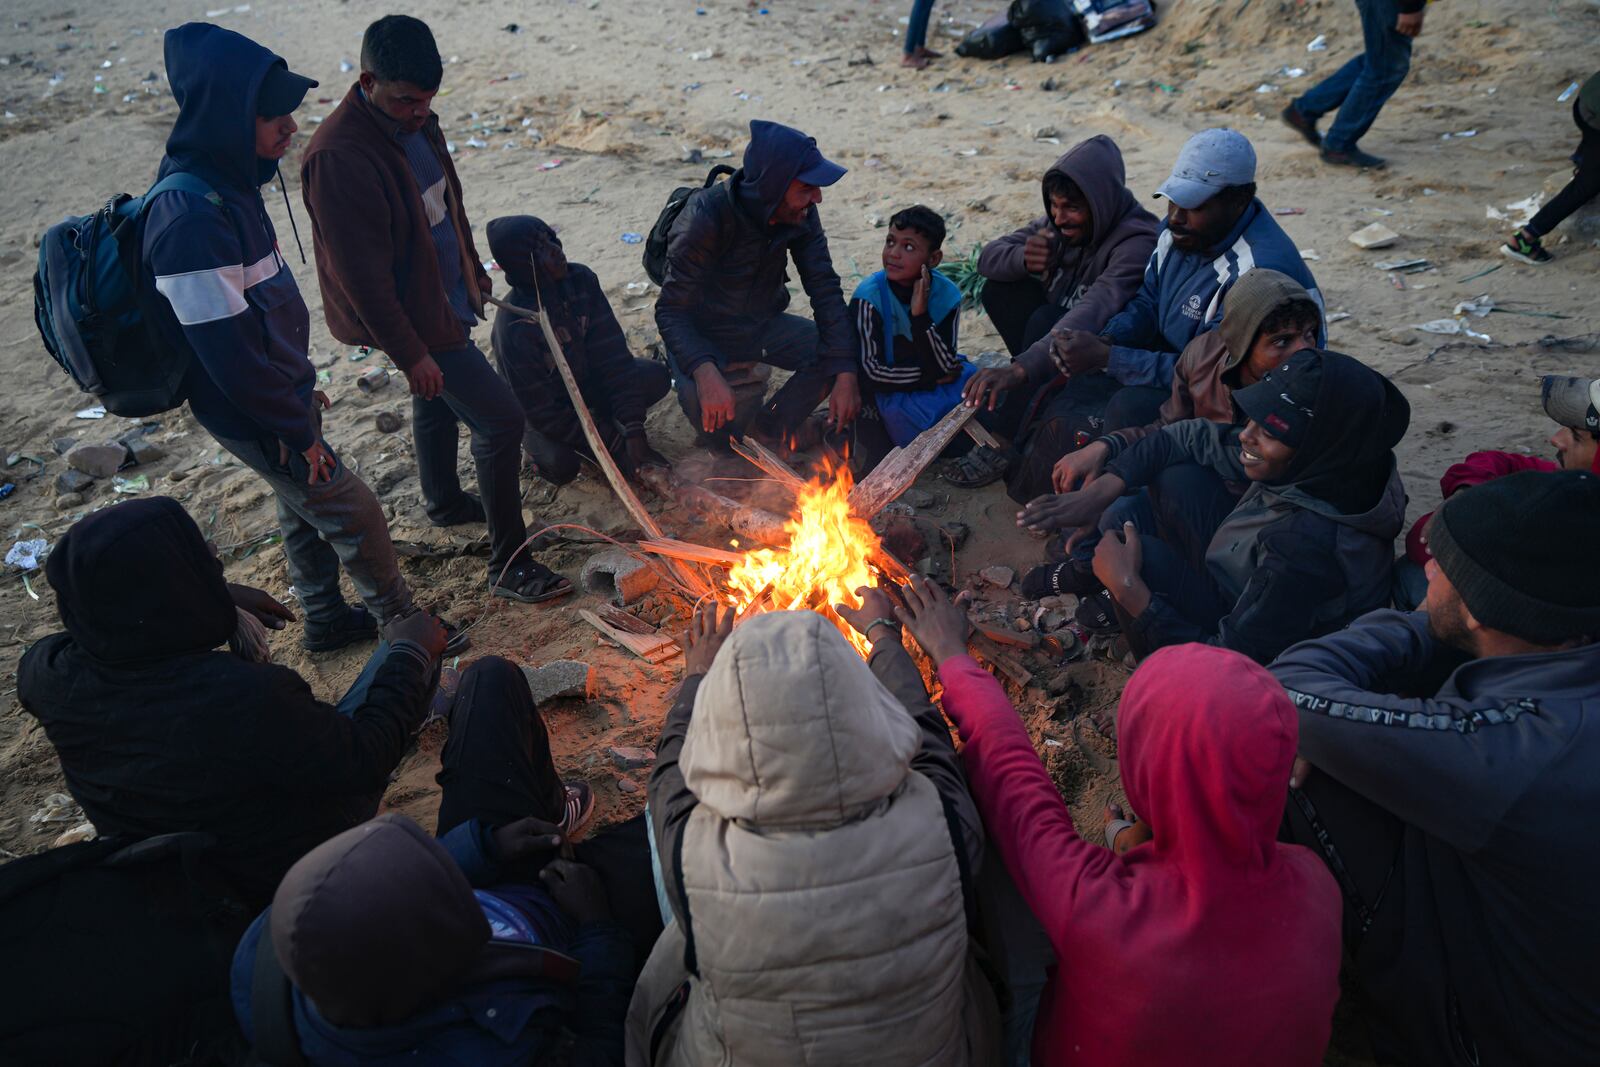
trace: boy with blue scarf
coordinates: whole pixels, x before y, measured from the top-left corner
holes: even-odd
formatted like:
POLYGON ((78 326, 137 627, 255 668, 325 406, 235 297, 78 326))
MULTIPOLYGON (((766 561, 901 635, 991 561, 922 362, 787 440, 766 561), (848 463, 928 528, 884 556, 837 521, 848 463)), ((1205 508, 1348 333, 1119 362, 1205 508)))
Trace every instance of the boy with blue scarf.
MULTIPOLYGON (((882 254, 883 269, 864 279, 852 295, 850 311, 860 353, 863 408, 858 424, 856 460, 867 470, 893 446, 905 446, 959 404, 965 382, 976 370, 958 351, 958 322, 962 294, 956 285, 938 272, 946 226, 940 214, 918 204, 892 216, 882 254)), ((962 451, 971 444, 964 438, 951 446, 962 451)))

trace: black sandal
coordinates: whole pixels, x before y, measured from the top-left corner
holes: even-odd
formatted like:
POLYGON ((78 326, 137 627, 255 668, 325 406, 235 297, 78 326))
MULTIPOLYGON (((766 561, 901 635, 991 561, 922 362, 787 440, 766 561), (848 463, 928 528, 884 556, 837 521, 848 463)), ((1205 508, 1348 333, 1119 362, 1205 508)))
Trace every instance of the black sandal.
POLYGON ((1101 585, 1091 572, 1086 572, 1070 562, 1043 564, 1033 568, 1023 578, 1020 587, 1022 598, 1028 600, 1037 600, 1048 596, 1075 595, 1083 597, 1092 595, 1100 590, 1101 585))
POLYGON ((1085 631, 1094 636, 1110 636, 1119 634, 1123 631, 1114 608, 1110 593, 1103 589, 1095 595, 1082 597, 1075 613, 1075 620, 1085 631))
POLYGON ((575 589, 569 580, 537 562, 515 565, 493 588, 493 595, 529 604, 544 602, 571 594, 575 589))
POLYGON ((973 448, 964 455, 950 461, 941 472, 942 479, 959 488, 972 489, 984 487, 1000 480, 1007 475, 1013 455, 983 444, 973 448))

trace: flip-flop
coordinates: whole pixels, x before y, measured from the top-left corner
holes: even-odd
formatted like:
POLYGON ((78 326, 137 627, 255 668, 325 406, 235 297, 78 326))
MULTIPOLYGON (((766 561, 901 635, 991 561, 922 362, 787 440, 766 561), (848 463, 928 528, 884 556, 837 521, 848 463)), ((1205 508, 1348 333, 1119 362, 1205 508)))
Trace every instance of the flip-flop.
POLYGON ((493 595, 525 603, 541 603, 574 593, 574 587, 569 580, 537 562, 515 566, 492 589, 493 595))

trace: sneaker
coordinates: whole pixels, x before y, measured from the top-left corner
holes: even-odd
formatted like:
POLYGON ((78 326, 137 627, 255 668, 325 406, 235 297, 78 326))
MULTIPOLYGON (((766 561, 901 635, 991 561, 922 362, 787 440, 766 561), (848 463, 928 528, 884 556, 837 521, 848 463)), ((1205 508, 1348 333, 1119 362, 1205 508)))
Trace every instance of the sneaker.
POLYGON ((592 789, 585 781, 562 782, 564 791, 563 810, 559 823, 565 843, 572 844, 582 839, 595 813, 595 800, 592 789))
POLYGON ((1116 614, 1109 591, 1103 589, 1096 594, 1082 598, 1075 613, 1075 620, 1085 631, 1094 636, 1109 636, 1121 633, 1121 626, 1116 614))
POLYGON ((1386 159, 1371 154, 1354 147, 1344 151, 1331 150, 1324 147, 1320 153, 1322 161, 1331 165, 1353 167, 1363 169, 1381 169, 1387 166, 1386 159))
POLYGON ((319 653, 336 651, 358 642, 376 639, 378 635, 377 621, 363 605, 348 606, 345 614, 328 623, 314 623, 307 619, 302 645, 307 651, 319 653))
POLYGON ((1518 232, 1501 245, 1500 249, 1503 254, 1517 261, 1536 266, 1549 263, 1553 258, 1538 239, 1529 240, 1523 233, 1518 232))
POLYGON ((1020 586, 1020 592, 1024 600, 1037 600, 1047 596, 1073 594, 1081 597, 1093 595, 1102 588, 1101 584, 1088 569, 1080 567, 1071 562, 1045 564, 1033 568, 1024 576, 1020 586))
POLYGON ((1295 131, 1312 146, 1320 148, 1322 144, 1322 137, 1316 126, 1316 122, 1302 114, 1293 104, 1288 104, 1280 114, 1281 120, 1288 126, 1295 131))

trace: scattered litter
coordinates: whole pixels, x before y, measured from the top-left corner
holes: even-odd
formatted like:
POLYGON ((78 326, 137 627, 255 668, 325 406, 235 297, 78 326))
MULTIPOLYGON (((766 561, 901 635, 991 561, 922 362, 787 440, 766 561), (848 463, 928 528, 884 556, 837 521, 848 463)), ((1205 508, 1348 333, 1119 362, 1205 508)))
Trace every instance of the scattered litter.
POLYGON ((364 394, 370 394, 388 386, 390 377, 388 371, 381 367, 373 367, 366 370, 357 380, 357 388, 364 394))
POLYGON ((1336 312, 1326 315, 1326 323, 1330 325, 1348 319, 1352 317, 1352 313, 1346 312, 1336 312))
POLYGON ((331 374, 329 370, 317 370, 316 377, 318 384, 331 384, 331 374))
POLYGON ((1426 197, 1430 197, 1438 195, 1438 190, 1425 186, 1421 193, 1426 197))
POLYGON ((467 147, 478 148, 484 148, 488 147, 488 142, 475 137, 469 137, 466 143, 467 147))
POLYGON ((1557 97, 1557 103, 1564 103, 1571 99, 1580 87, 1578 82, 1574 81, 1557 97))
POLYGON ((148 477, 142 473, 131 478, 124 478, 118 477, 112 479, 112 486, 115 493, 134 495, 146 491, 150 488, 148 477))
POLYGON ((1320 257, 1314 249, 1299 249, 1299 254, 1302 260, 1307 261, 1320 261, 1320 257))
POLYGON ((621 242, 632 245, 642 243, 644 238, 641 234, 634 232, 625 232, 620 235, 621 242))
POLYGON ((1463 335, 1486 342, 1492 340, 1489 336, 1472 330, 1463 320, 1454 318, 1435 319, 1423 324, 1416 324, 1414 328, 1421 331, 1441 335, 1463 335))
POLYGON ((1374 222, 1348 236, 1348 241, 1365 250, 1374 250, 1384 248, 1394 244, 1399 240, 1400 235, 1382 224, 1374 222))
POLYGON ((1307 45, 1307 52, 1315 52, 1328 50, 1327 40, 1325 35, 1319 34, 1307 45))
POLYGON ((354 70, 353 64, 347 59, 341 59, 340 64, 340 71, 343 73, 348 73, 354 70))
POLYGON ((1278 216, 1286 216, 1303 215, 1307 212, 1304 208, 1296 207, 1283 208, 1275 209, 1273 213, 1278 216))
POLYGON ((696 61, 701 61, 710 59, 716 57, 718 53, 714 47, 703 51, 699 51, 690 53, 690 59, 696 61))
POLYGON ((1282 68, 1281 73, 1285 76, 1292 79, 1296 79, 1304 76, 1306 72, 1303 68, 1291 67, 1286 67, 1282 68))
POLYGON ((1489 267, 1457 280, 1458 284, 1472 281, 1499 270, 1504 264, 1496 264, 1489 267))
POLYGON ((649 292, 652 284, 648 281, 638 281, 625 284, 625 292, 630 295, 641 295, 649 292))
POLYGON ((555 158, 544 162, 540 165, 539 169, 543 171, 548 171, 556 169, 564 165, 564 158, 555 158))
POLYGON ((1394 272, 1387 275, 1387 279, 1393 288, 1399 291, 1404 291, 1408 288, 1404 279, 1394 272))
POLYGON ((0 500, 6 499, 13 495, 16 489, 15 484, 7 482, 0 486, 0 500))
POLYGON ((1456 315, 1470 314, 1480 318, 1485 317, 1495 309, 1493 299, 1487 294, 1481 294, 1471 299, 1457 303, 1452 311, 1456 315))
POLYGON ((42 807, 29 817, 29 823, 39 825, 42 830, 50 824, 66 822, 77 822, 83 818, 83 813, 71 796, 63 793, 51 793, 45 797, 42 807))
POLYGON ((1471 138, 1476 136, 1478 131, 1474 129, 1471 130, 1461 131, 1453 133, 1446 133, 1441 135, 1441 140, 1445 140, 1471 138))
POLYGON ((1278 86, 1267 83, 1263 83, 1257 87, 1256 92, 1259 94, 1266 94, 1276 91, 1278 86))
POLYGON ((1385 271, 1399 271, 1405 273, 1415 273, 1433 268, 1430 260, 1424 258, 1409 259, 1379 262, 1374 264, 1374 268, 1385 271))
POLYGON ((349 356, 350 361, 358 362, 366 359, 371 353, 371 349, 366 346, 361 346, 349 356))
POLYGON ((62 833, 52 844, 51 848, 58 848, 68 845, 82 842, 95 841, 98 837, 98 831, 91 822, 85 821, 62 833))
POLYGON ((47 555, 49 547, 48 542, 42 538, 16 541, 4 558, 5 565, 24 571, 31 571, 37 569, 43 559, 47 555))
POLYGON ((956 150, 958 155, 966 157, 973 157, 978 155, 980 150, 975 148, 956 150))
POLYGON ((101 404, 75 412, 75 417, 81 419, 97 420, 105 417, 107 413, 106 408, 101 404))

